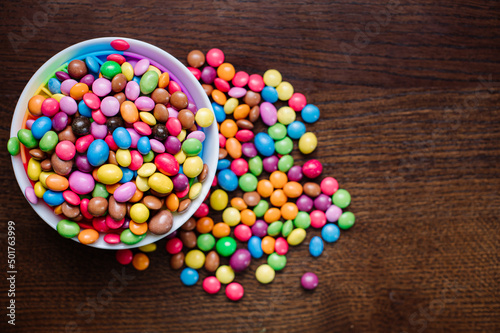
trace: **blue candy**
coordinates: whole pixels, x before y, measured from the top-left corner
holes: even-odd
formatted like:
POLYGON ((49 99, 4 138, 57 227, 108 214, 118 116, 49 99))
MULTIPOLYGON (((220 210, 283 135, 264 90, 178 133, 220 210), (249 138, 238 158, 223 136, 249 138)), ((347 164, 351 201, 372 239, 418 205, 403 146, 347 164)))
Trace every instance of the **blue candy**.
POLYGON ((250 253, 252 257, 257 259, 262 257, 263 256, 263 252, 261 244, 261 239, 257 236, 252 236, 249 240, 247 246, 250 253))
POLYGON ((230 167, 231 163, 228 159, 220 159, 219 161, 218 159, 217 170, 221 170, 226 169, 230 167))
POLYGON ((306 132, 306 128, 305 124, 299 121, 294 121, 287 126, 287 133, 290 138, 295 139, 300 139, 301 136, 306 132))
POLYGON ((87 151, 87 157, 89 164, 95 167, 99 166, 103 164, 108 160, 109 156, 109 148, 106 142, 101 139, 97 139, 92 142, 89 147, 87 151))
POLYGON ((324 247, 323 240, 318 236, 314 236, 311 240, 309 244, 309 250, 310 254, 314 257, 318 257, 322 254, 324 247))
POLYGON ((51 130, 52 126, 52 122, 50 118, 45 116, 42 116, 35 120, 31 127, 31 131, 35 139, 41 139, 47 132, 51 130))
POLYGON ((126 183, 131 181, 135 176, 135 172, 125 167, 119 166, 123 173, 123 175, 119 183, 126 183))
POLYGON ((98 61, 96 57, 92 56, 88 56, 87 58, 86 56, 85 62, 89 71, 94 73, 98 73, 100 69, 100 66, 98 61))
POLYGON ((332 223, 328 223, 322 228, 321 235, 322 237, 325 242, 329 243, 336 242, 338 239, 340 235, 340 230, 337 225, 336 225, 332 223))
POLYGON ((81 116, 86 116, 84 117, 91 118, 92 116, 92 109, 86 105, 83 99, 78 103, 78 111, 81 116))
POLYGON ((49 91, 53 94, 60 94, 61 92, 61 83, 58 79, 54 78, 50 78, 48 82, 48 87, 49 91))
POLYGON ((224 107, 214 102, 212 102, 212 109, 213 107, 215 117, 218 123, 219 123, 223 122, 226 118, 226 114, 224 111, 224 107))
POLYGON ((130 134, 126 129, 122 127, 118 127, 113 131, 112 136, 114 141, 119 148, 124 149, 129 149, 132 144, 132 139, 130 134))
POLYGON ((134 76, 132 80, 133 81, 134 81, 138 84, 140 84, 141 77, 134 76))
POLYGON ((266 133, 260 132, 255 136, 254 140, 254 144, 259 153, 264 156, 270 156, 274 154, 275 148, 274 142, 272 138, 266 133))
POLYGON ((57 206, 62 204, 65 200, 63 196, 62 192, 58 192, 50 190, 46 190, 43 195, 43 199, 48 205, 53 206, 57 206))
POLYGON ((266 102, 273 103, 274 103, 278 101, 278 93, 276 89, 276 88, 269 86, 265 86, 261 92, 262 99, 263 98, 266 102))
POLYGON ((148 137, 144 136, 140 138, 137 143, 137 150, 143 155, 144 155, 148 154, 151 150, 151 145, 148 137))
POLYGON ((320 115, 320 111, 316 106, 312 104, 308 104, 303 108, 301 112, 301 116, 303 120, 304 121, 308 123, 313 123, 317 121, 319 119, 320 115))
POLYGON ((233 191, 237 189, 238 185, 238 178, 234 172, 232 170, 228 169, 224 169, 219 172, 217 177, 218 183, 220 187, 227 191, 233 191))
POLYGON ((196 284, 199 278, 199 273, 194 269, 187 267, 181 273, 180 278, 182 283, 187 286, 191 286, 196 284))

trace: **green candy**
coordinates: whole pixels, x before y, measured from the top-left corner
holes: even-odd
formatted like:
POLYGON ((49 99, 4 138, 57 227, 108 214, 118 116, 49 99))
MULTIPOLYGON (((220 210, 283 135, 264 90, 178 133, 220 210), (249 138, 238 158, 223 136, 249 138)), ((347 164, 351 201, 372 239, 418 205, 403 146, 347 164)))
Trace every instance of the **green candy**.
POLYGON ((9 153, 13 156, 15 156, 19 154, 20 150, 20 142, 18 138, 16 137, 11 137, 8 141, 7 145, 7 149, 9 153))
POLYGON ((285 255, 280 255, 275 252, 268 256, 267 261, 268 265, 272 267, 275 271, 279 271, 283 269, 286 266, 287 260, 285 255))
POLYGON ((245 192, 250 192, 255 191, 257 187, 258 181, 257 177, 251 173, 246 173, 240 177, 239 180, 239 187, 245 192))
POLYGON ((101 72, 103 77, 108 79, 111 80, 116 75, 122 73, 121 67, 117 62, 113 61, 105 61, 107 62, 103 63, 100 69, 101 72))
POLYGON ((146 237, 146 233, 142 235, 136 235, 133 233, 132 233, 130 229, 124 229, 120 236, 120 241, 125 244, 128 245, 132 245, 136 244, 142 240, 146 237))
POLYGON ((254 207, 253 212, 255 213, 256 217, 263 217, 269 208, 269 204, 268 202, 264 200, 260 200, 258 204, 254 207))
POLYGON ((293 222, 292 220, 287 220, 283 225, 282 230, 282 234, 284 238, 288 237, 288 236, 292 231, 294 227, 293 222))
POLYGON ((39 145, 40 149, 44 152, 49 152, 53 150, 56 146, 59 140, 58 141, 58 136, 56 132, 52 131, 49 131, 45 133, 45 134, 41 139, 39 143, 39 145))
POLYGON ((189 138, 184 141, 182 145, 182 149, 187 156, 194 156, 198 155, 201 151, 202 149, 202 144, 198 139, 194 138, 189 138))
POLYGON ((333 194, 332 198, 333 204, 343 209, 349 206, 351 199, 349 192, 344 189, 339 189, 333 194))
POLYGON ((260 176, 262 174, 263 170, 263 162, 260 156, 256 156, 248 160, 249 169, 252 174, 256 176, 260 176))
POLYGON ((26 129, 22 129, 18 131, 17 136, 18 139, 25 147, 30 149, 35 148, 38 146, 38 140, 36 140, 32 134, 31 130, 26 129))
POLYGON ((80 228, 78 224, 72 221, 65 219, 58 221, 56 228, 59 234, 63 237, 68 238, 72 238, 78 235, 80 231, 80 228))
POLYGON ((97 182, 96 183, 94 189, 92 193, 92 197, 99 197, 108 198, 109 194, 107 190, 106 191, 106 187, 104 184, 97 182))
POLYGON ((273 236, 273 237, 278 235, 281 233, 283 226, 283 222, 279 221, 275 221, 268 226, 267 232, 269 236, 273 236))
POLYGON ((237 245, 235 239, 231 237, 223 237, 218 240, 216 244, 216 250, 218 254, 224 257, 227 257, 233 254, 236 250, 237 245))
POLYGON ((143 94, 149 94, 155 90, 158 84, 159 77, 157 73, 157 72, 150 70, 145 73, 141 78, 140 83, 140 89, 143 94))
POLYGON ((274 141, 280 140, 285 138, 287 134, 287 131, 286 126, 280 123, 276 123, 268 128, 268 134, 274 141))
POLYGON ((355 221, 355 215, 351 212, 344 212, 339 218, 338 220, 338 224, 339 228, 345 230, 350 228, 354 225, 355 221))
POLYGON ((290 153, 293 149, 293 142, 291 138, 287 137, 286 137, 283 139, 275 142, 275 149, 278 154, 285 155, 290 153))
POLYGON ((299 211, 296 217, 293 221, 295 227, 299 228, 306 229, 310 226, 311 222, 311 220, 310 216, 307 212, 301 211, 299 211))
POLYGON ((197 245, 199 249, 206 252, 212 250, 215 245, 216 242, 214 237, 212 234, 206 233, 208 234, 202 234, 198 236, 197 241, 197 245))
POLYGON ((279 160, 278 165, 278 169, 281 171, 286 173, 287 172, 290 170, 294 163, 294 160, 292 156, 290 155, 283 155, 279 160))
POLYGON ((143 159, 145 163, 151 162, 154 158, 155 156, 153 151, 151 149, 147 154, 143 156, 143 159))

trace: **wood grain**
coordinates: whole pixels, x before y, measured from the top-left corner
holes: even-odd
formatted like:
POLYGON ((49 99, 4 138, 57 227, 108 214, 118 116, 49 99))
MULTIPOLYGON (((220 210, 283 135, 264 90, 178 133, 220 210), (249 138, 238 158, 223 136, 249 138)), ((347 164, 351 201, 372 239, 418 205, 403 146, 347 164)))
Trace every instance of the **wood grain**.
MULTIPOLYGON (((352 195, 357 224, 315 260, 308 254, 307 245, 316 230, 310 232, 305 243, 289 252, 287 267, 270 286, 261 286, 254 278, 255 270, 265 259, 254 261, 249 270, 236 278, 245 286, 246 296, 238 303, 229 302, 222 292, 212 297, 203 292, 200 285, 191 288, 180 285, 179 272, 170 270, 163 240, 151 257, 151 268, 141 273, 128 266, 123 272, 131 280, 115 284, 115 273, 122 274, 122 267, 114 260, 114 253, 91 249, 61 238, 30 209, 15 181, 7 150, 1 149, 0 181, 3 188, 0 233, 5 234, 7 220, 16 221, 18 270, 16 296, 17 314, 16 329, 6 323, 5 314, 7 282, 1 278, 2 317, 0 331, 41 332, 498 332, 500 328, 499 278, 500 152, 500 21, 500 7, 497 1, 462 0, 289 1, 124 1, 34 2, 22 0, 2 2, 0 58, 2 62, 0 144, 4 148, 9 137, 11 116, 21 91, 33 73, 53 54, 79 41, 95 37, 115 35, 136 38, 159 46, 183 61, 191 49, 221 48, 237 69, 262 74, 267 68, 278 68, 286 80, 322 110, 321 121, 308 127, 318 134, 319 148, 310 156, 324 161, 324 174, 335 176, 352 195), (316 271, 321 284, 313 293, 302 290, 298 279, 305 271, 316 271), (53 5, 44 22, 42 4, 53 5), (16 35, 25 43, 14 44, 8 39, 16 35), (34 21, 39 26, 29 31, 34 21)), ((1 238, 2 271, 6 271, 7 243, 1 238)), ((307 158, 294 154, 299 164, 307 158)))

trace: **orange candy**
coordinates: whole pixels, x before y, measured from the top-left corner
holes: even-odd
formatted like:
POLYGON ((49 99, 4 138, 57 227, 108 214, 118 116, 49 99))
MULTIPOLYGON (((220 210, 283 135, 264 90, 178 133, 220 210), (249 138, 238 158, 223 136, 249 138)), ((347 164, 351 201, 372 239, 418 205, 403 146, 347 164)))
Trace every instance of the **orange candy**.
POLYGON ((168 72, 163 72, 159 77, 158 87, 161 88, 166 88, 168 85, 170 81, 169 75, 168 72))
POLYGON ((295 203, 290 202, 286 202, 283 206, 282 205, 280 210, 283 218, 283 219, 288 220, 294 220, 298 213, 298 208, 295 203))
POLYGON ((250 111, 250 107, 246 104, 240 104, 234 109, 233 116, 237 120, 246 118, 249 115, 250 111))
POLYGON ((83 83, 76 83, 70 90, 70 95, 73 99, 77 100, 81 100, 85 94, 89 92, 89 88, 87 84, 83 83))
MULTIPOLYGON (((132 203, 139 202, 143 197, 143 192, 136 188, 136 190, 134 194, 130 200, 128 201, 132 203)), ((135 181, 131 181, 134 183, 135 185, 135 181)))
POLYGON ((136 235, 142 235, 146 233, 148 229, 148 224, 146 223, 137 223, 132 220, 129 223, 129 228, 132 233, 136 235))
POLYGON ((261 245, 261 247, 264 253, 268 254, 268 255, 273 253, 275 250, 275 240, 273 237, 269 236, 265 236, 262 240, 261 245))
POLYGON ((230 202, 231 206, 241 211, 247 208, 248 207, 247 205, 242 198, 235 197, 233 198, 232 198, 230 202))
POLYGON ((214 89, 211 95, 213 100, 218 104, 223 106, 226 103, 227 99, 226 95, 224 93, 217 89, 214 89))
POLYGON ((243 209, 240 214, 242 223, 248 226, 252 226, 256 221, 256 216, 254 212, 252 210, 248 209, 243 209))
POLYGON ((268 223, 271 223, 279 220, 281 216, 281 212, 279 208, 274 207, 269 209, 268 209, 264 215, 264 221, 268 223))
POLYGON ((219 238, 225 237, 230 235, 230 226, 227 224, 223 222, 218 222, 220 223, 215 224, 212 230, 212 233, 214 237, 219 238))
POLYGON ((69 188, 69 184, 68 179, 64 177, 57 174, 51 174, 51 175, 47 177, 46 182, 47 187, 51 190, 58 191, 64 191, 69 188))
POLYGON ((234 159, 240 158, 242 155, 242 147, 240 142, 236 139, 232 137, 228 139, 227 139, 225 148, 230 156, 234 159))
POLYGON ((303 188, 301 184, 292 180, 284 185, 283 190, 287 197, 292 198, 298 198, 303 192, 303 188))
POLYGON ((212 231, 214 226, 214 222, 212 218, 208 217, 202 217, 197 221, 196 228, 197 231, 202 234, 208 233, 212 231))
POLYGON ((120 113, 123 119, 128 123, 133 123, 139 120, 139 113, 137 108, 133 102, 129 101, 126 101, 121 104, 120 109, 120 113))
POLYGON ((238 127, 235 121, 231 119, 226 119, 221 123, 220 128, 220 132, 224 137, 229 138, 234 137, 238 131, 238 127))
POLYGON ((272 172, 269 178, 270 181, 274 187, 274 188, 279 189, 283 188, 286 183, 288 182, 288 178, 286 174, 284 172, 280 171, 276 171, 272 172))
POLYGON ((147 269, 149 266, 150 261, 147 255, 143 253, 136 253, 133 258, 132 263, 132 264, 134 267, 136 269, 140 271, 147 269))
POLYGON ((106 185, 106 189, 108 193, 113 194, 114 194, 115 190, 122 185, 121 183, 117 183, 117 184, 110 185, 106 185))
POLYGON ((179 199, 176 194, 172 193, 166 198, 166 203, 165 201, 166 206, 170 211, 175 212, 179 207, 180 202, 179 199))
POLYGON ((263 179, 258 182, 256 191, 260 194, 260 196, 265 198, 270 197, 274 190, 274 187, 272 183, 268 180, 267 179, 263 179))
POLYGON ((94 243, 99 238, 99 234, 96 230, 92 229, 85 229, 79 232, 78 239, 81 243, 86 245, 94 243))
POLYGON ((63 213, 62 210, 62 205, 58 205, 60 206, 56 206, 54 209, 54 213, 57 215, 61 215, 63 213))
POLYGON ((222 63, 217 69, 217 73, 218 77, 226 81, 228 81, 232 80, 235 75, 235 70, 233 65, 229 63, 222 63))
POLYGON ((283 206, 286 203, 288 199, 284 191, 280 189, 277 189, 272 193, 270 197, 270 201, 273 206, 279 207, 283 206))
POLYGON ((28 109, 30 113, 34 116, 41 116, 42 114, 41 110, 41 106, 43 102, 45 99, 46 98, 40 95, 36 95, 32 97, 31 97, 28 103, 28 109))
POLYGON ((95 181, 98 182, 99 182, 99 180, 97 176, 97 174, 98 168, 94 168, 93 172, 92 170, 92 175, 95 181))

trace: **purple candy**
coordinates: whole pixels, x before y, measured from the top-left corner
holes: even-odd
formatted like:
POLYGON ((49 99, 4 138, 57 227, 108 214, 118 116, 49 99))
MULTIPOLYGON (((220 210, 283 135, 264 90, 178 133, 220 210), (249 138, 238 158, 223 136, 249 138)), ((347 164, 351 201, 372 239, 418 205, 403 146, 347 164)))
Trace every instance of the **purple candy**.
POLYGON ((334 222, 338 220, 342 213, 342 209, 337 206, 333 205, 332 205, 326 210, 325 215, 326 217, 329 222, 334 222))
POLYGON ((108 129, 106 125, 105 124, 101 125, 94 121, 94 122, 91 123, 90 131, 92 135, 93 135, 95 139, 103 139, 107 136, 108 132, 108 129))
POLYGON ((257 220, 251 228, 252 232, 252 234, 261 238, 267 235, 267 231, 268 225, 265 221, 261 220, 257 220))
POLYGON ((132 101, 134 101, 139 97, 140 93, 140 88, 138 83, 134 81, 129 81, 126 86, 125 91, 126 98, 132 101))
POLYGON ((243 143, 242 146, 242 154, 247 157, 250 158, 256 157, 258 153, 254 144, 250 142, 246 143, 243 143))
POLYGON ((189 134, 186 139, 194 138, 200 140, 198 141, 202 142, 204 141, 206 137, 204 132, 202 131, 194 131, 189 134))
POLYGON ((86 74, 80 81, 80 83, 84 83, 88 86, 90 87, 93 83, 95 80, 94 76, 91 74, 86 74))
POLYGON ((93 169, 93 167, 88 161, 86 154, 76 154, 75 161, 76 166, 78 170, 82 172, 87 173, 91 172, 93 169))
POLYGON ((168 136, 166 140, 165 139, 165 143, 164 147, 169 154, 174 155, 178 153, 181 149, 182 144, 178 138, 174 136, 168 136))
POLYGON ((35 120, 33 119, 28 119, 26 122, 26 127, 27 129, 31 129, 32 125, 33 124, 35 120))
POLYGON ((277 156, 273 155, 263 159, 263 167, 266 172, 271 173, 277 170, 278 170, 278 165, 279 159, 277 156))
POLYGON ((234 87, 230 89, 228 93, 229 96, 235 98, 240 98, 246 95, 247 90, 241 87, 234 87))
POLYGON ((297 165, 290 168, 287 174, 288 176, 288 180, 290 181, 294 181, 298 182, 303 178, 302 167, 297 165))
POLYGON ((165 151, 165 146, 159 140, 155 139, 150 139, 151 150, 156 153, 164 153, 165 151))
POLYGON ((126 229, 130 228, 129 227, 129 224, 131 220, 130 218, 126 217, 124 223, 121 227, 121 228, 126 229))
POLYGON ((260 115, 262 120, 267 126, 271 126, 277 123, 277 111, 275 106, 271 103, 268 102, 264 102, 260 104, 260 115))
POLYGON ((62 82, 63 81, 70 79, 71 79, 70 75, 67 73, 62 71, 58 71, 57 73, 56 71, 56 75, 55 73, 57 79, 62 82))
POLYGON ((112 86, 111 81, 105 78, 98 78, 93 82, 92 87, 92 92, 98 96, 103 97, 109 94, 112 90, 112 86))
POLYGON ((193 102, 189 101, 187 108, 189 110, 195 114, 196 114, 197 110, 197 108, 195 104, 193 102))
POLYGON ((33 204, 37 204, 38 202, 38 198, 35 194, 33 187, 30 186, 25 189, 25 196, 29 202, 33 204))
POLYGON ((312 210, 313 206, 313 200, 309 197, 306 195, 304 194, 300 196, 296 201, 297 208, 301 211, 303 211, 308 212, 312 210))
POLYGON ((56 131, 58 132, 63 130, 68 124, 68 116, 66 113, 62 112, 59 112, 55 114, 52 119, 52 128, 56 131))
POLYGON ((332 200, 331 197, 322 193, 319 196, 314 199, 314 207, 319 210, 325 212, 331 205, 332 200))
POLYGON ((154 109, 155 105, 155 104, 154 100, 149 97, 145 96, 140 96, 135 100, 135 104, 138 110, 141 111, 150 111, 154 109))
POLYGON ((171 179, 173 184, 173 187, 176 192, 181 192, 186 189, 189 184, 189 180, 188 177, 183 174, 179 173, 171 179))
POLYGON ((212 84, 217 75, 216 71, 213 67, 209 66, 205 66, 207 67, 204 67, 201 73, 201 78, 204 83, 208 84, 212 84))
POLYGON ((135 129, 131 128, 127 128, 127 130, 129 133, 131 137, 132 141, 131 148, 137 148, 137 143, 138 141, 141 137, 141 135, 136 132, 135 129))
POLYGON ((235 272, 239 272, 243 271, 249 267, 251 260, 251 256, 250 252, 246 249, 237 249, 231 257, 229 263, 231 267, 235 272))
POLYGON ((117 98, 116 98, 112 96, 106 96, 101 102, 101 112, 107 117, 112 117, 118 114, 120 110, 120 103, 117 98))
POLYGON ((311 272, 306 272, 301 278, 301 284, 303 288, 307 290, 311 290, 315 289, 318 285, 319 282, 318 279, 317 275, 311 272))
POLYGON ((61 83, 61 92, 65 95, 69 95, 70 93, 70 91, 73 86, 78 83, 76 80, 71 79, 67 79, 61 83))
POLYGON ((77 112, 78 108, 77 102, 72 98, 68 96, 63 96, 65 97, 62 97, 59 103, 60 107, 60 110, 64 112, 69 115, 73 115, 77 112))
POLYGON ((175 237, 176 237, 177 233, 177 230, 175 230, 175 231, 168 235, 165 239, 171 239, 175 237))

